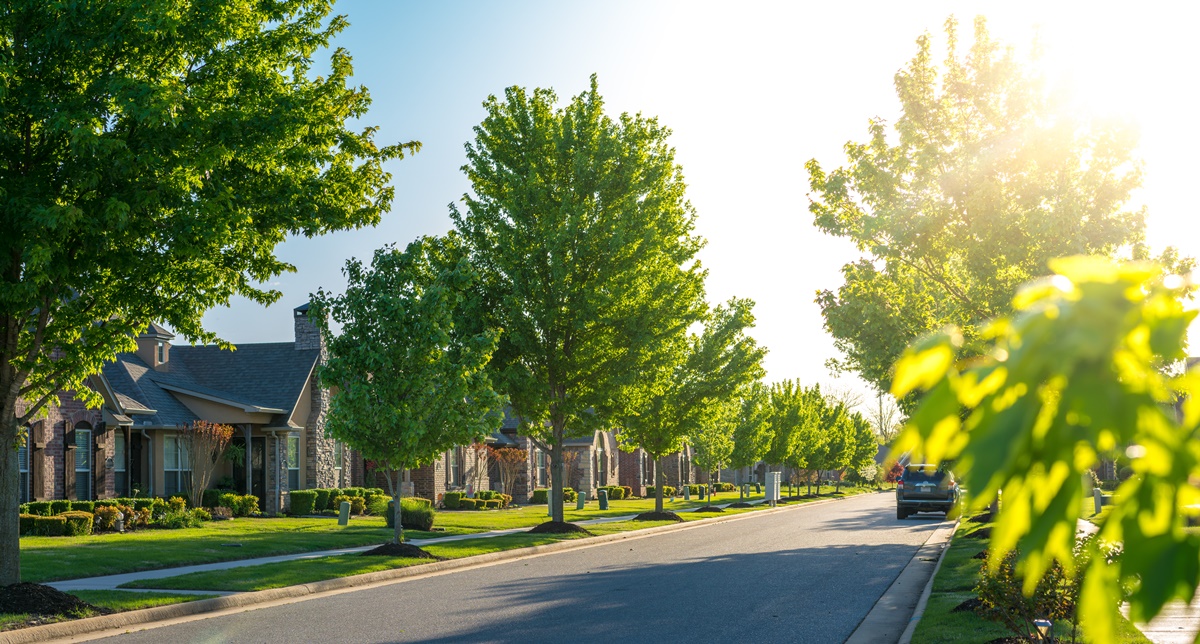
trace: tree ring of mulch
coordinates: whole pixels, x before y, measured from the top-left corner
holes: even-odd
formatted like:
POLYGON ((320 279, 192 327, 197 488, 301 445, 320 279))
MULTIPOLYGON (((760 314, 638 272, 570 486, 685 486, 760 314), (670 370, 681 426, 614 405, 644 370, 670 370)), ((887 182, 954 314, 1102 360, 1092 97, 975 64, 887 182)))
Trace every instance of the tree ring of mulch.
POLYGON ((983 560, 988 558, 988 550, 986 549, 972 556, 972 559, 977 560, 983 560))
POLYGON ((634 521, 674 521, 679 522, 683 521, 682 517, 671 511, 664 511, 660 512, 656 511, 651 511, 640 514, 633 518, 634 521))
POLYGON ((973 597, 962 602, 951 610, 952 613, 965 612, 977 612, 983 608, 983 603, 978 597, 973 597))
POLYGON ((736 502, 738 503, 733 503, 728 506, 728 508, 748 508, 755 507, 755 504, 750 503, 746 502, 736 502))
POLYGON ((1008 637, 995 638, 985 643, 986 644, 1023 644, 1028 641, 1021 638, 1008 636, 1008 637))
POLYGON ((361 556, 384 556, 439 560, 445 559, 429 553, 418 547, 408 543, 402 543, 398 544, 388 543, 360 553, 361 556))
POLYGON ((977 539, 986 539, 990 538, 991 532, 991 527, 986 527, 975 531, 966 536, 970 538, 977 539))
POLYGON ((991 512, 987 512, 972 517, 967 521, 977 523, 987 523, 992 521, 992 516, 991 512))
POLYGON ((724 509, 718 506, 708 505, 710 506, 703 506, 695 509, 694 512, 705 512, 709 513, 718 512, 724 512, 724 509))
POLYGON ((0 613, 19 614, 31 614, 47 616, 68 615, 80 615, 90 611, 101 613, 111 612, 87 603, 75 596, 60 591, 48 586, 32 583, 20 583, 7 586, 0 586, 0 613))
POLYGON ((593 533, 582 527, 572 523, 556 521, 549 521, 538 525, 528 531, 528 533, 535 534, 583 534, 590 535, 593 533))

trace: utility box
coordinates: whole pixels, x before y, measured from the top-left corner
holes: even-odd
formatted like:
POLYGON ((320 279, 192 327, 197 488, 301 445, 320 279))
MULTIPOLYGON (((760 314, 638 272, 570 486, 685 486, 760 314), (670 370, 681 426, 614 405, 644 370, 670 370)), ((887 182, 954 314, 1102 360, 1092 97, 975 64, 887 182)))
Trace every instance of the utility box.
POLYGON ((781 472, 767 472, 766 481, 765 501, 772 506, 776 505, 780 498, 781 478, 781 472))
POLYGON ((602 489, 597 492, 599 507, 600 510, 608 510, 609 508, 608 491, 602 489))
POLYGON ((338 525, 343 526, 349 525, 348 524, 350 513, 351 505, 349 502, 343 501, 340 506, 338 525))

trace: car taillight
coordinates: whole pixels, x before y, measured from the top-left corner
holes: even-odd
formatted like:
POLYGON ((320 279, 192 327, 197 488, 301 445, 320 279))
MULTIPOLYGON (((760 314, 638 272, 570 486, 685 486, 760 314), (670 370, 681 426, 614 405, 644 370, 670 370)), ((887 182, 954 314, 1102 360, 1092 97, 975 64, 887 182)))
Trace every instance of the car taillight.
POLYGON ((899 490, 900 489, 904 487, 904 482, 903 480, 899 480, 896 482, 896 486, 899 490))

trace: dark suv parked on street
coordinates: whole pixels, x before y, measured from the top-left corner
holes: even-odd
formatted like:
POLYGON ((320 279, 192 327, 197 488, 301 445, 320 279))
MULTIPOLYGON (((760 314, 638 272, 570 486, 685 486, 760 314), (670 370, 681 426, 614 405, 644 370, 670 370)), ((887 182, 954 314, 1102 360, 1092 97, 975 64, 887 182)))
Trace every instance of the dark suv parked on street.
POLYGON ((948 515, 959 500, 959 490, 952 473, 947 469, 925 464, 911 464, 906 466, 902 475, 896 484, 897 518, 904 519, 916 512, 940 512, 948 515))

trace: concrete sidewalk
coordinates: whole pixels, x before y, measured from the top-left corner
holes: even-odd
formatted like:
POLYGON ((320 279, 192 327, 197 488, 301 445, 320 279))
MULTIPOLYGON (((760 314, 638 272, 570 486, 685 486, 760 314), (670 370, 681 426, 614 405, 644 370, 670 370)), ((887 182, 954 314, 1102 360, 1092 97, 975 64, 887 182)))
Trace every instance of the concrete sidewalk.
POLYGON ((1191 644, 1200 630, 1200 598, 1196 598, 1190 606, 1181 602, 1174 602, 1166 605, 1160 614, 1148 623, 1135 625, 1150 641, 1156 644, 1191 644))
MULTIPOLYGON (((245 559, 103 576, 60 581, 45 584, 61 591, 90 590, 113 590, 128 582, 168 578, 192 573, 225 570, 242 567, 359 553, 378 547, 379 543, 366 546, 245 559)), ((477 538, 488 538, 529 531, 530 527, 517 528, 423 539, 413 539, 406 542, 419 547, 477 538)), ((637 515, 631 514, 574 522, 578 525, 592 525, 631 520, 637 515)), ((170 590, 174 593, 226 595, 238 594, 231 592, 170 590)), ((153 588, 123 588, 122 590, 145 592, 156 592, 153 588)), ((725 508, 727 503, 719 505, 725 508)))

